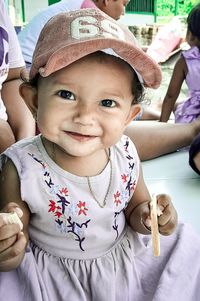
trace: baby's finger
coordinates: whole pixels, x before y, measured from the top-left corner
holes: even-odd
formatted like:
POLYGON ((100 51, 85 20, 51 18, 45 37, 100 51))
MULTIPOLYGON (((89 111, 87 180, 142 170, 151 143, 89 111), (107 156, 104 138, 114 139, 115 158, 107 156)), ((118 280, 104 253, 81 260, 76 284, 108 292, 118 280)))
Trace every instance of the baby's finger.
POLYGON ((169 220, 165 225, 161 226, 159 226, 159 232, 163 235, 168 235, 172 234, 175 229, 177 225, 177 214, 173 214, 169 220))
POLYGON ((9 239, 5 239, 1 241, 0 242, 0 253, 4 251, 10 247, 15 243, 17 239, 17 235, 14 235, 14 236, 7 238, 9 239))
POLYGON ((15 244, 4 251, 5 252, 0 253, 0 268, 4 262, 8 260, 12 260, 11 259, 16 257, 20 255, 24 250, 26 246, 26 239, 23 233, 21 232, 18 236, 18 238, 15 244))
POLYGON ((169 195, 165 194, 161 194, 157 195, 157 203, 160 209, 163 211, 165 207, 167 207, 170 203, 171 205, 171 197, 169 195))
POLYGON ((7 239, 15 235, 20 232, 20 226, 17 224, 11 224, 7 225, 3 225, 1 228, 0 226, 0 241, 7 239))
POLYGON ((169 205, 166 207, 165 208, 163 212, 163 214, 158 217, 158 222, 160 226, 162 226, 168 223, 171 218, 171 210, 169 205))

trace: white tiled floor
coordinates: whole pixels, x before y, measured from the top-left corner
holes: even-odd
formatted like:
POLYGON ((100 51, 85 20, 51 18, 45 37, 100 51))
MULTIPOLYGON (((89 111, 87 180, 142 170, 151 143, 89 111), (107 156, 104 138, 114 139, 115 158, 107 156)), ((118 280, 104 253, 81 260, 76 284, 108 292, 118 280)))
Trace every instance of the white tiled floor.
POLYGON ((193 226, 200 235, 200 177, 189 167, 188 162, 188 154, 185 150, 160 157, 152 160, 146 161, 142 163, 145 181, 151 193, 156 193, 156 194, 165 192, 171 195, 173 203, 177 210, 179 216, 179 220, 187 222, 193 225, 193 226))

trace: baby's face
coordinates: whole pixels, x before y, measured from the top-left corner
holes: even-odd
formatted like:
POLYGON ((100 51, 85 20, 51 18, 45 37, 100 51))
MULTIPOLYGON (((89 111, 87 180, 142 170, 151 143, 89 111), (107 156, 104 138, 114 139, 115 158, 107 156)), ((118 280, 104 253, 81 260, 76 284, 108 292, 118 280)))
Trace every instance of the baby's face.
POLYGON ((129 122, 133 119, 140 109, 138 105, 132 105, 133 97, 132 93, 133 77, 132 69, 122 61, 111 56, 106 55, 103 59, 98 56, 90 55, 66 67, 39 81, 38 90, 38 105, 37 120, 39 128, 44 137, 60 146, 66 153, 75 156, 87 156, 100 150, 108 148, 119 140, 129 122))

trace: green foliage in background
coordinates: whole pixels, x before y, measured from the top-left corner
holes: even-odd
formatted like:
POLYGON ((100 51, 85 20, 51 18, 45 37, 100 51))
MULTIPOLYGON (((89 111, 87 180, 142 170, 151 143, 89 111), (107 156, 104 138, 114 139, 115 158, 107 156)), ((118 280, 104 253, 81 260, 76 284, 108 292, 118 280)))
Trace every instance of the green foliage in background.
MULTIPOLYGON (((157 0, 157 16, 167 16, 174 15, 175 13, 176 6, 175 3, 176 1, 174 0, 157 0)), ((177 0, 177 8, 178 15, 188 15, 188 14, 192 8, 192 7, 198 3, 200 3, 198 0, 177 0)))

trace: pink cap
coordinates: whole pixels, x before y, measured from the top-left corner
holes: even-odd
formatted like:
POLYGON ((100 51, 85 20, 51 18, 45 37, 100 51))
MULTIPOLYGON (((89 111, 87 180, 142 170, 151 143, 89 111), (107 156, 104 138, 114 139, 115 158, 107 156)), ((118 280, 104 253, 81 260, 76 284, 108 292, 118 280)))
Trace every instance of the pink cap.
POLYGON ((42 77, 46 77, 55 72, 67 66, 81 58, 91 53, 101 50, 114 55, 118 56, 130 64, 142 80, 145 86, 153 88, 157 88, 160 84, 161 80, 161 70, 157 63, 139 48, 137 41, 131 32, 124 26, 114 20, 98 9, 92 9, 83 9, 66 13, 61 13, 55 16, 48 21, 41 32, 33 55, 32 66, 30 72, 30 79, 34 78, 38 71, 42 77))

